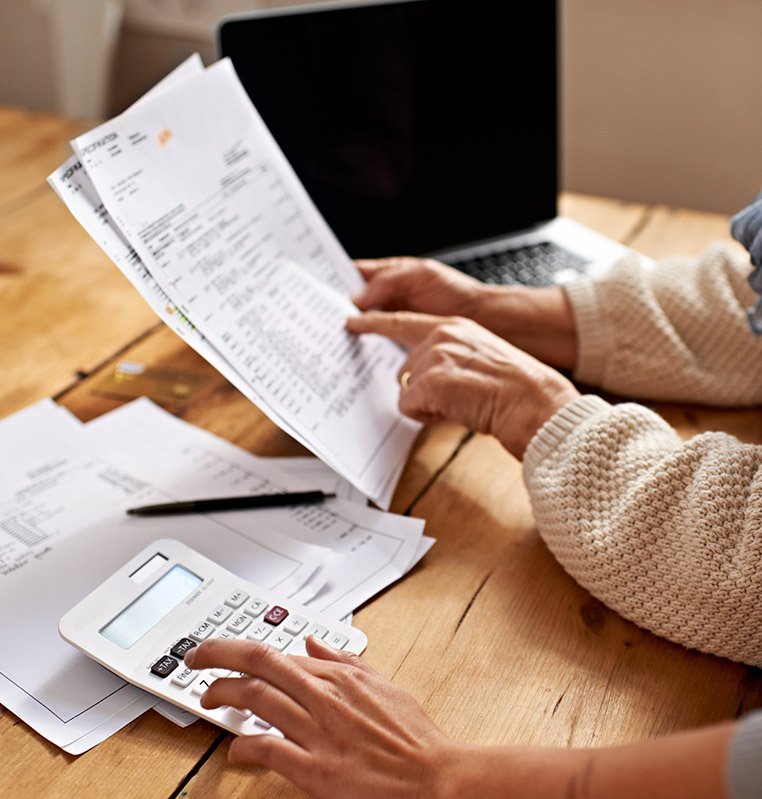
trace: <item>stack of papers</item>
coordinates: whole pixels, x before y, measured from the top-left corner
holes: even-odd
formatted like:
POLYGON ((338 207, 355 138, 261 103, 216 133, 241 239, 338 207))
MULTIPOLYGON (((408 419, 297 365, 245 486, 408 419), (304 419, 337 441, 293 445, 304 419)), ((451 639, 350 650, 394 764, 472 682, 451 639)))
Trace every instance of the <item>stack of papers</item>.
MULTIPOLYGON (((434 542, 423 534, 424 521, 373 510, 355 488, 320 461, 310 458, 258 458, 167 413, 143 398, 85 425, 49 400, 0 421, 0 509, 0 620, 4 633, 0 659, 0 702, 48 739, 75 755, 92 747, 157 703, 157 699, 130 685, 67 645, 57 634, 60 617, 144 547, 160 537, 177 538, 242 577, 341 619, 410 569, 434 542), (127 507, 201 497, 297 491, 309 489, 334 490, 341 498, 312 506, 155 518, 126 516, 127 507)), ((157 709, 185 724, 182 713, 167 705, 157 709)))
POLYGON ((77 219, 128 278, 161 319, 279 425, 380 507, 387 508, 419 426, 399 413, 396 375, 406 356, 394 343, 376 336, 353 338, 344 328, 347 317, 359 313, 350 300, 363 285, 361 276, 315 207, 245 93, 229 61, 223 60, 205 70, 197 56, 188 60, 126 112, 71 142, 76 154, 49 177, 49 182, 77 219))

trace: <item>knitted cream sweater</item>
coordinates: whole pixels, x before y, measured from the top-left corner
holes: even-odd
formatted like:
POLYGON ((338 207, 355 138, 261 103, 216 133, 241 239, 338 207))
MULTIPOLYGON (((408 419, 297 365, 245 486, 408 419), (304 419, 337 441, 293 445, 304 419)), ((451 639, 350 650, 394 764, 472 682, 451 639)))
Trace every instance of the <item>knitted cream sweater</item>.
MULTIPOLYGON (((524 458, 524 473, 539 530, 553 553, 570 574, 605 603, 639 625, 684 645, 762 667, 762 446, 746 445, 723 433, 703 433, 684 443, 658 415, 636 404, 611 405, 596 396, 583 396, 554 414, 531 441, 524 458)), ((635 258, 624 259, 603 279, 579 281, 567 287, 579 334, 577 379, 626 396, 719 405, 762 404, 762 338, 751 334, 744 313, 755 297, 745 282, 751 266, 721 245, 706 252, 698 261, 676 260, 663 262, 650 272, 640 268, 635 258)))

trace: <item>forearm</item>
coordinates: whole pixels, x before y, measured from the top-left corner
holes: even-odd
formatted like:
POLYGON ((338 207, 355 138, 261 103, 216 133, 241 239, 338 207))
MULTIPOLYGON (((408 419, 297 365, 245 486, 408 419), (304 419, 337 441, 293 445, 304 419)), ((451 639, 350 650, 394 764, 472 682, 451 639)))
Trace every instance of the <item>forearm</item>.
POLYGON ((722 433, 704 434, 684 443, 657 415, 638 405, 611 406, 596 397, 584 397, 562 408, 534 437, 524 458, 524 473, 540 534, 563 567, 596 597, 633 622, 683 645, 755 665, 762 665, 762 552, 756 520, 762 512, 762 447, 746 445, 722 433))
POLYGON ((721 799, 726 796, 726 759, 735 724, 728 723, 631 745, 604 749, 566 749, 531 747, 457 747, 457 758, 449 772, 442 773, 442 782, 448 786, 441 791, 442 799, 491 799, 533 799, 538 796, 547 799, 633 799, 721 799))
POLYGON ((518 286, 497 286, 485 285, 474 308, 473 315, 474 320, 497 335, 544 362, 557 368, 571 369, 575 367, 577 341, 574 320, 570 304, 565 292, 560 286, 535 289, 518 286))

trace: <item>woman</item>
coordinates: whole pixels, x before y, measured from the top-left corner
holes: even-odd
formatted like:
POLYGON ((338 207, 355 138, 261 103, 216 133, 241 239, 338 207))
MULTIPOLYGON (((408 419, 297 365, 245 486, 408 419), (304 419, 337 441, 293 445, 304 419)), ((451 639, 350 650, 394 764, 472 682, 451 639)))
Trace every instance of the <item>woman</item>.
MULTIPOLYGON (((633 255, 598 280, 582 279, 564 288, 488 287, 432 261, 407 258, 358 263, 368 282, 357 303, 361 309, 377 308, 347 322, 350 332, 388 335, 410 351, 401 373, 400 410, 426 423, 450 418, 495 437, 522 462, 539 532, 562 565, 592 593, 633 622, 685 645, 760 667, 762 659, 762 449, 713 432, 683 442, 661 418, 637 404, 611 405, 596 396, 583 396, 555 367, 573 370, 577 380, 632 397, 723 405, 762 403, 762 335, 762 305, 745 312, 762 284, 762 201, 734 219, 734 234, 750 249, 755 270, 748 286, 748 263, 721 246, 707 251, 698 261, 672 260, 645 271, 633 255)), ((285 732, 286 740, 264 736, 237 739, 230 748, 231 761, 269 765, 317 797, 466 796, 565 797, 762 797, 762 715, 627 747, 597 750, 562 750, 534 747, 471 747, 445 738, 410 697, 383 679, 359 659, 309 639, 309 658, 283 658, 264 646, 212 641, 189 653, 185 661, 194 668, 223 667, 248 673, 249 679, 216 681, 203 698, 204 706, 250 706, 285 732)))

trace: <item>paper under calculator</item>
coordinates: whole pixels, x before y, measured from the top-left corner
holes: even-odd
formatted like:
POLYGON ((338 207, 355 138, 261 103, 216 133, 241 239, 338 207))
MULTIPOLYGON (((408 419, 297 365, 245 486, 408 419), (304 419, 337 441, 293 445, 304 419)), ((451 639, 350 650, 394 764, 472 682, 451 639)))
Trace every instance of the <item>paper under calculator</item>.
POLYGON ((250 712, 231 708, 208 710, 200 706, 200 697, 215 678, 240 675, 223 670, 193 671, 183 665, 184 654, 204 640, 215 638, 262 641, 285 654, 305 654, 306 635, 316 635, 335 648, 361 653, 368 643, 365 634, 355 628, 315 612, 240 578, 178 541, 163 538, 145 549, 62 617, 58 630, 64 639, 125 680, 234 733, 247 735, 266 732, 270 725, 250 712))

